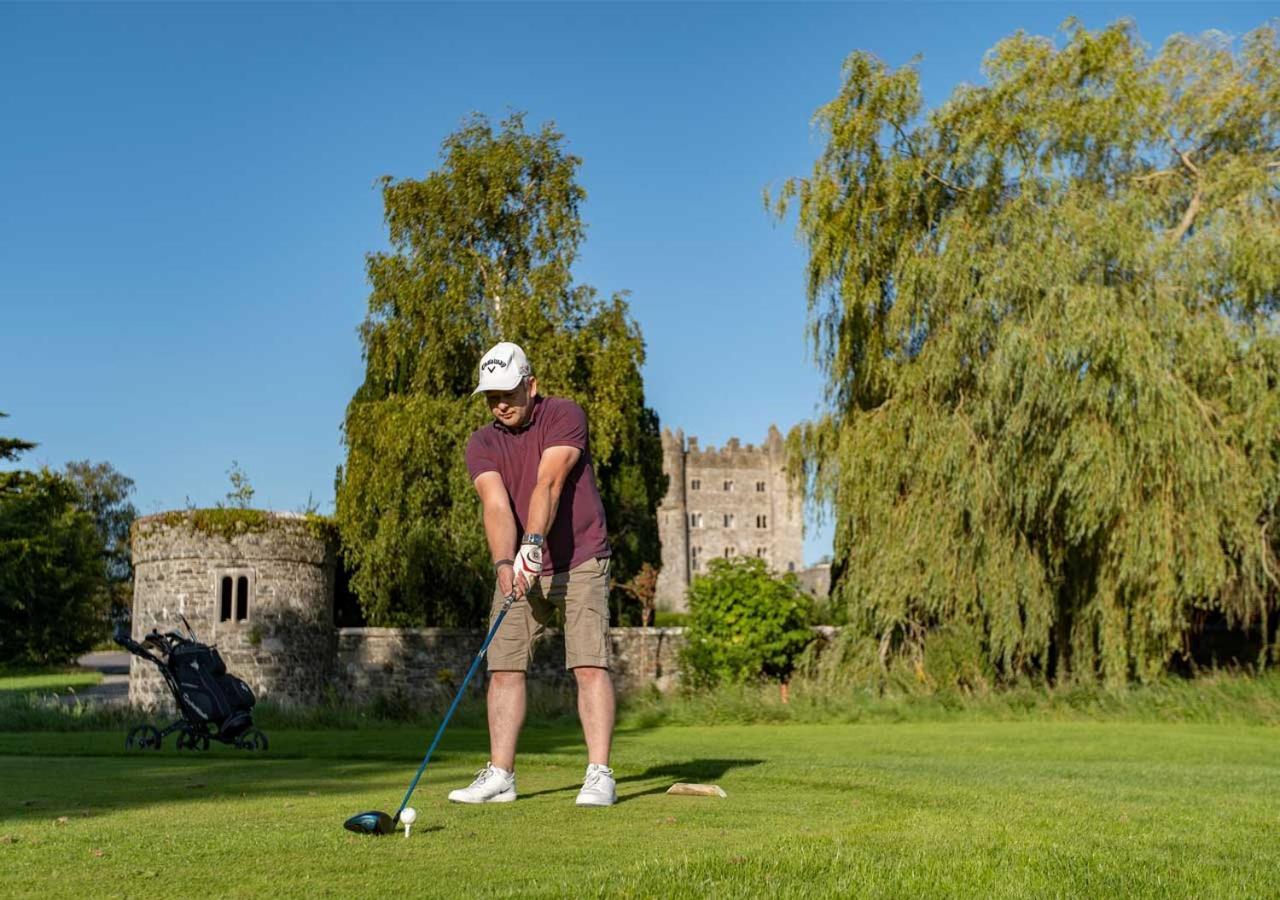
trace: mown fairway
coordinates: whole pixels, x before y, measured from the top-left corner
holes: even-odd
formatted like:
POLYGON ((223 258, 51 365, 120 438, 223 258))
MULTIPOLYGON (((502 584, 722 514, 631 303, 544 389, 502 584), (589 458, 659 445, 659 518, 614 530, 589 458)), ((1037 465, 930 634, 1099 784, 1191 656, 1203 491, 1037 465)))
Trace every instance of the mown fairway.
POLYGON ((181 755, 173 749, 126 757, 120 734, 0 734, 0 892, 16 896, 585 896, 954 896, 1259 896, 1280 894, 1280 733, 1274 727, 1095 723, 971 722, 885 725, 666 727, 621 733, 614 758, 622 803, 609 810, 578 810, 572 804, 584 764, 577 733, 566 728, 528 731, 519 765, 519 803, 481 808, 450 805, 443 797, 483 763, 484 733, 453 730, 414 798, 420 816, 411 839, 358 837, 340 829, 345 816, 369 808, 394 810, 430 735, 415 729, 273 734, 270 754, 256 759, 219 746, 204 756, 181 755), (727 800, 666 796, 664 790, 677 780, 717 782, 730 794, 727 800))

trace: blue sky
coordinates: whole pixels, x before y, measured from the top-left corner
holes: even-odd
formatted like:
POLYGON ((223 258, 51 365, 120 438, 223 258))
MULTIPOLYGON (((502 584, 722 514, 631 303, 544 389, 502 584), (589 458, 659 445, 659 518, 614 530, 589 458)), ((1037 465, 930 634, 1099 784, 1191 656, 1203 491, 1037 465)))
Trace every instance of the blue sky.
MULTIPOLYGON (((71 459, 107 461, 137 482, 135 502, 142 513, 216 502, 230 489, 226 469, 237 459, 265 508, 300 509, 310 496, 331 511, 344 407, 364 374, 356 332, 368 299, 363 255, 386 245, 377 177, 419 177, 437 165, 440 141, 474 110, 496 117, 522 109, 534 125, 554 119, 582 163, 588 236, 575 276, 605 293, 626 289, 647 342, 646 395, 664 423, 718 446, 732 436, 759 443, 771 422, 785 430, 819 410, 824 391, 805 339, 804 256, 790 223, 775 225, 762 209, 762 190, 809 171, 820 147, 809 123, 815 109, 836 94, 842 60, 854 49, 870 50, 896 66, 919 54, 926 99, 936 105, 960 82, 979 82, 982 53, 1016 29, 1051 35, 1069 14, 1093 28, 1129 15, 1153 48, 1174 32, 1243 34, 1277 13, 1274 4, 1174 3, 869 5, 523 5, 0 5, 0 310, 0 432, 40 443, 20 464, 59 468, 71 459)), ((830 526, 810 527, 805 556, 812 561, 830 549, 830 526)))

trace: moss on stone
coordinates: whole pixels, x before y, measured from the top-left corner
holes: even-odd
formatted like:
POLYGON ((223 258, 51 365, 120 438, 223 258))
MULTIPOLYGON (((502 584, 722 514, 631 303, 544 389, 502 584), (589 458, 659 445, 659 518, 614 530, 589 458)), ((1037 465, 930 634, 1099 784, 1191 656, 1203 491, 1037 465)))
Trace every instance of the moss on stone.
POLYGON ((231 543, 235 538, 250 534, 259 534, 276 530, 296 535, 300 532, 329 546, 337 547, 339 536, 336 520, 332 517, 309 512, 301 516, 273 513, 261 510, 221 507, 200 509, 192 508, 167 512, 138 519, 131 525, 130 542, 154 528, 169 530, 183 529, 209 537, 219 537, 231 543))
POLYGON ((269 513, 259 510, 232 508, 209 508, 166 512, 158 517, 158 521, 166 528, 184 527, 211 536, 218 536, 229 541, 240 535, 267 531, 273 526, 273 520, 269 513))

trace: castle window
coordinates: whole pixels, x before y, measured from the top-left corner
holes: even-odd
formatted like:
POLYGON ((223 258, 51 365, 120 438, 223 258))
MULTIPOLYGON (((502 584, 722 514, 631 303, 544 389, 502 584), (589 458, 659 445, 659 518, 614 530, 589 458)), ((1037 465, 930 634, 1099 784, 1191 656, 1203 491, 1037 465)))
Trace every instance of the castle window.
POLYGON ((700 561, 701 547, 695 546, 691 548, 691 561, 693 570, 697 571, 700 570, 700 561))
POLYGON ((767 528, 767 515, 756 515, 756 527, 760 529, 767 528))
POLYGON ((766 488, 766 482, 762 481, 756 481, 756 492, 765 492, 766 488))
POLYGON ((735 554, 735 548, 731 547, 726 547, 724 551, 724 558, 732 558, 735 554))
POLYGON ((759 558, 764 558, 767 553, 767 549, 759 546, 756 550, 756 556, 759 558))
POLYGON ((726 513, 723 517, 723 526, 726 528, 734 527, 735 519, 733 513, 726 513))
POLYGON ((723 482, 723 487, 724 491, 728 492, 732 492, 734 488, 734 484, 733 480, 727 480, 723 482))
POLYGON ((253 602, 255 579, 253 570, 225 570, 215 573, 215 605, 218 615, 218 621, 225 623, 231 622, 242 623, 249 620, 250 608, 253 602))
POLYGON ((700 490, 701 484, 700 479, 692 479, 690 483, 690 490, 695 491, 700 490))
POLYGON ((788 563, 788 571, 790 572, 794 572, 795 570, 795 565, 794 561, 788 563))
POLYGON ((703 524, 703 513, 689 513, 689 526, 692 528, 700 528, 703 524))

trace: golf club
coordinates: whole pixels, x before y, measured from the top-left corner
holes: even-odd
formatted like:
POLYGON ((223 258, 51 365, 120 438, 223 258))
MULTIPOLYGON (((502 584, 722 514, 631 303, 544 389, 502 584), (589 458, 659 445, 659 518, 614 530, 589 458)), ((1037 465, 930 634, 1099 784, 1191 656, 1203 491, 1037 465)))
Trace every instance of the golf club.
POLYGON ((445 715, 394 817, 382 811, 369 811, 356 814, 345 821, 343 828, 361 834, 384 835, 393 833, 402 813, 427 766, 431 757, 439 742, 451 717, 462 698, 468 684, 477 669, 500 625, 515 599, 514 591, 507 595, 494 622, 470 667, 451 705, 445 715))

